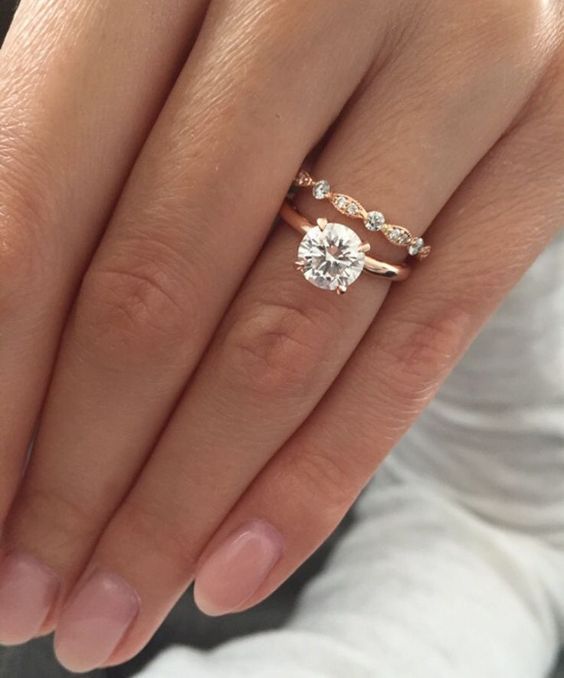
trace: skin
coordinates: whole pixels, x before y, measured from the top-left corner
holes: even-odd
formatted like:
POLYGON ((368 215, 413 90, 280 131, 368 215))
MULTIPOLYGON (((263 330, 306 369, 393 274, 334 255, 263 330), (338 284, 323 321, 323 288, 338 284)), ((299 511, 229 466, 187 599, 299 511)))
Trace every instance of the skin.
MULTIPOLYGON (((231 612, 257 604, 279 586, 332 531, 387 453, 423 409, 485 321, 561 225, 564 160, 564 66, 562 4, 556 0, 391 1, 375 0, 339 1, 218 0, 214 2, 23 0, 0 56, 0 375, 0 511, 4 520, 2 553, 27 552, 60 576, 61 587, 40 630, 47 633, 64 623, 64 610, 85 578, 96 568, 120 575, 139 595, 141 610, 104 665, 121 663, 139 652, 186 587, 195 579, 209 556, 240 526, 257 519, 272 526, 283 538, 284 553, 256 591, 235 609, 212 610, 200 595, 200 605, 212 613, 231 612), (364 275, 343 298, 319 291, 291 269, 298 241, 291 228, 270 228, 293 176, 308 153, 316 175, 424 236, 434 250, 405 283, 394 285, 364 275), (29 464, 21 474, 37 421, 37 435, 29 464)), ((377 235, 366 237, 376 258, 399 262, 404 254, 377 235)), ((336 217, 333 209, 302 192, 297 201, 308 217, 336 217)))

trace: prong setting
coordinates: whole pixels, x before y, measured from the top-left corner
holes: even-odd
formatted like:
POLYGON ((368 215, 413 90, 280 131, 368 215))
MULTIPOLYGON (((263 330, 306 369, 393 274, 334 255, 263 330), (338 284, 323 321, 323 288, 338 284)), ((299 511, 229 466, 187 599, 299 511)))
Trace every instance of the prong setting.
POLYGON ((362 241, 354 230, 342 224, 329 222, 325 219, 319 219, 316 226, 310 226, 301 241, 298 252, 296 263, 307 281, 319 288, 344 294, 350 285, 356 281, 364 269, 365 259, 365 253, 362 241))

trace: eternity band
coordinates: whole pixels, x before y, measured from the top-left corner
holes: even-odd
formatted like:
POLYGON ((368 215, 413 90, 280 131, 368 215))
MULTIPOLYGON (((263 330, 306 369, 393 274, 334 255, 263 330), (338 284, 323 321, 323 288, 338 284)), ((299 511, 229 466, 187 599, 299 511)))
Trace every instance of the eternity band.
POLYGON ((334 206, 336 210, 350 218, 362 220, 366 229, 373 232, 379 232, 391 243, 398 246, 407 248, 409 255, 422 259, 426 258, 431 253, 431 247, 425 244, 423 238, 412 235, 406 227, 387 223, 383 214, 378 211, 367 211, 360 202, 345 194, 333 191, 328 181, 324 179, 316 180, 303 168, 294 179, 293 185, 298 188, 311 188, 313 197, 319 200, 327 200, 334 206))

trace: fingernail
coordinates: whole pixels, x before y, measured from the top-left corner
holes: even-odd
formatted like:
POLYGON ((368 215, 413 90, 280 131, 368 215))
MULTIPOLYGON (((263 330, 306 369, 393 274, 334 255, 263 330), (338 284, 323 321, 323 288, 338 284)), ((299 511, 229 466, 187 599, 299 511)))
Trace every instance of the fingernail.
POLYGON ((247 523, 226 539, 204 562, 196 576, 194 594, 196 603, 203 612, 209 615, 220 615, 233 611, 242 605, 258 590, 282 555, 284 546, 283 539, 279 532, 271 525, 264 521, 257 520, 247 523))
POLYGON ((33 557, 23 553, 13 552, 7 554, 0 563, 0 644, 13 645, 24 643, 36 636, 56 599, 60 584, 60 580, 56 573, 33 557))
POLYGON ((139 612, 140 602, 138 594, 126 581, 116 574, 97 570, 86 581, 64 609, 58 623, 55 640, 55 649, 58 660, 64 667, 74 672, 84 672, 99 667, 111 656, 139 612))

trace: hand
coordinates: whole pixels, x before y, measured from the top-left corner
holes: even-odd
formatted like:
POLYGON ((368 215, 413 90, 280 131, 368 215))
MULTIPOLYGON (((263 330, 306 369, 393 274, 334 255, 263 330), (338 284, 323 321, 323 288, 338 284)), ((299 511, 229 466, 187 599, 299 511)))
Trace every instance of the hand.
MULTIPOLYGON (((308 3, 224 0, 210 3, 163 0, 109 2, 23 0, 0 57, 1 322, 2 428, 3 561, 0 570, 0 640, 17 643, 57 627, 56 646, 61 661, 74 671, 122 662, 138 652, 195 575, 199 606, 212 615, 244 609, 266 597, 310 554, 335 526, 388 451, 423 408, 490 313, 555 232, 562 214, 564 61, 560 3, 547 0, 419 1, 415 2, 312 0, 308 3), (291 269, 299 238, 287 227, 269 228, 296 170, 314 147, 314 174, 426 237, 434 254, 390 292, 387 283, 363 276, 344 298, 317 290, 291 269), (26 450, 44 398, 33 455, 11 508, 26 450)), ((302 194, 299 206, 311 218, 336 216, 334 210, 302 194)), ((376 233, 370 240, 374 257, 398 261, 402 256, 376 233)))

